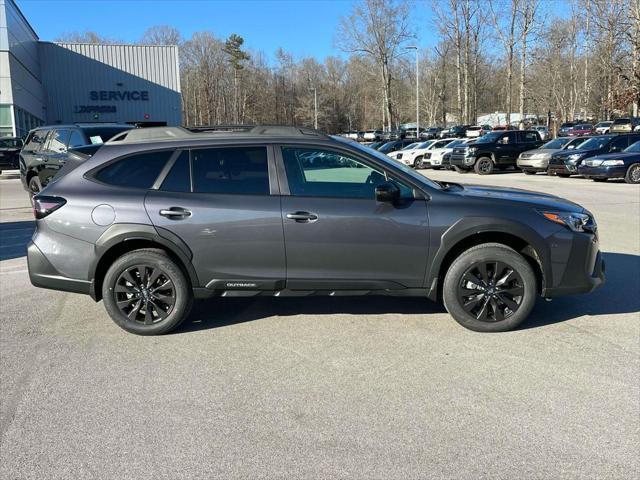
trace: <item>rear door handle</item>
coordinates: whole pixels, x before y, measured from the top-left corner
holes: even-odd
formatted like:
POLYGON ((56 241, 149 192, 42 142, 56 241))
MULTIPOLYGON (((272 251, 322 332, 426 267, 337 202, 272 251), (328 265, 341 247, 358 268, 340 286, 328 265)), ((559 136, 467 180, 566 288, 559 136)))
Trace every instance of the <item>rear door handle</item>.
POLYGON ((303 211, 297 211, 295 212, 286 214, 286 217, 295 221, 299 223, 308 223, 316 221, 318 219, 318 215, 314 213, 303 211))
POLYGON ((192 215, 191 211, 188 210, 181 207, 171 207, 168 209, 163 209, 159 211, 159 214, 170 219, 177 219, 175 220, 186 218, 192 215))

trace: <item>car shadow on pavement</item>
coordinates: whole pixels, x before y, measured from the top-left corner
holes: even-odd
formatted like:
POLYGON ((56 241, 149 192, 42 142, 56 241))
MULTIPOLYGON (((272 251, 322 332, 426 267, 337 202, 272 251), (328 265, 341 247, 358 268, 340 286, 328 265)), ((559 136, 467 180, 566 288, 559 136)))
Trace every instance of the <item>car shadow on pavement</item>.
POLYGON ((554 298, 551 302, 539 301, 527 321, 522 324, 520 329, 526 329, 539 327, 568 320, 582 316, 606 315, 636 313, 640 312, 640 256, 629 254, 613 253, 603 253, 605 268, 606 281, 601 287, 588 294, 554 298))
MULTIPOLYGON (((350 314, 348 315, 388 314, 426 315, 447 313, 442 305, 422 298, 410 297, 372 296, 350 297, 309 296, 305 297, 278 297, 214 298, 195 302, 193 309, 189 317, 175 332, 176 334, 223 327, 275 316, 350 314)), ((611 253, 603 253, 606 266, 606 281, 604 285, 589 294, 555 298, 552 302, 538 301, 528 320, 520 326, 520 330, 542 327, 586 315, 599 315, 620 314, 640 312, 640 256, 627 254, 611 253)))
POLYGON ((26 256, 27 245, 33 234, 35 227, 35 221, 20 221, 16 222, 4 222, 0 223, 0 261, 26 256))
POLYGON ((390 314, 404 314, 408 315, 446 313, 444 307, 438 303, 431 302, 423 298, 409 297, 373 296, 342 297, 322 296, 290 297, 255 297, 233 298, 214 298, 195 302, 190 316, 174 333, 181 333, 222 327, 275 316, 349 314, 347 315, 390 314))

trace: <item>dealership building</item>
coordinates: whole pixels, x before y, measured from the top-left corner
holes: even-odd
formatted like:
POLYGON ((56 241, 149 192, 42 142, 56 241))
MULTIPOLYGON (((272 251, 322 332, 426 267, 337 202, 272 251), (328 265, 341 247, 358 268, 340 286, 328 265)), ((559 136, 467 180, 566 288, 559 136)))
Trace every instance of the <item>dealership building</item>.
POLYGON ((50 124, 119 122, 143 126, 164 125, 180 125, 182 116, 178 54, 178 46, 120 45, 58 43, 40 41, 36 33, 13 0, 0 0, 0 136, 23 136, 34 127, 50 124))

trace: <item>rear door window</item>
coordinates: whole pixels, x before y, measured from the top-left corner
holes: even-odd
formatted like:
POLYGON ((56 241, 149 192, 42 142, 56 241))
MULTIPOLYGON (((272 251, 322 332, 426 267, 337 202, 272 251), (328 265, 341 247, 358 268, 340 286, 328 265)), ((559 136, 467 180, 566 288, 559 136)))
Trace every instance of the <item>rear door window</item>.
POLYGON ((191 160, 193 191, 197 193, 254 195, 270 195, 267 151, 265 147, 249 147, 227 147, 203 149, 195 149, 191 151, 191 160))
POLYGON ((521 131, 523 132, 519 132, 520 136, 520 141, 523 143, 532 143, 538 141, 538 136, 537 132, 533 131, 521 131))
POLYGON ((69 138, 68 148, 71 149, 77 147, 86 145, 87 143, 81 131, 77 129, 75 129, 71 131, 70 140, 69 138))
POLYGON ((45 150, 50 153, 65 153, 67 150, 67 145, 69 141, 70 131, 67 129, 55 129, 49 137, 45 150))
POLYGON ((158 152, 150 152, 131 155, 116 161, 99 170, 95 175, 95 179, 103 183, 116 186, 143 189, 147 189, 151 188, 165 165, 174 152, 165 150, 158 152))
POLYGON ((613 139, 609 146, 610 151, 615 152, 621 151, 625 149, 629 144, 629 136, 625 135, 620 136, 613 139))

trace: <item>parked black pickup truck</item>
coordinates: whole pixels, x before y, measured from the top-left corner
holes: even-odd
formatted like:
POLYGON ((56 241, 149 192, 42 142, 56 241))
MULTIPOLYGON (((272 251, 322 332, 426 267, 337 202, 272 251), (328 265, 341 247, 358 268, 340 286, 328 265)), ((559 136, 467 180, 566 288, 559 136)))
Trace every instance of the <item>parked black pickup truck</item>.
POLYGON ((5 137, 0 139, 0 174, 3 170, 18 169, 19 167, 19 153, 23 143, 21 139, 16 137, 5 137))
POLYGON ((538 132, 534 130, 525 130, 521 131, 494 131, 465 146, 455 147, 451 155, 451 164, 457 172, 462 173, 474 169, 476 173, 483 175, 490 174, 496 169, 504 169, 511 166, 516 167, 518 155, 525 151, 539 148, 543 143, 538 132))

